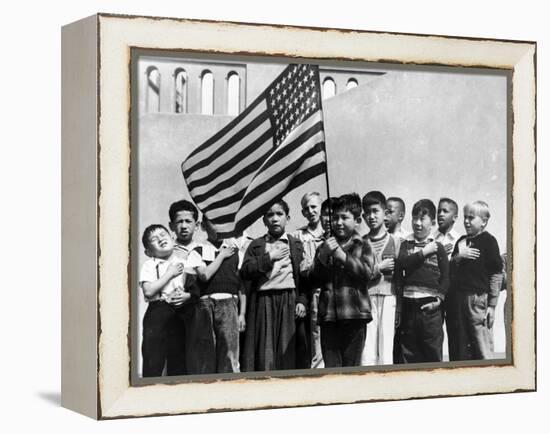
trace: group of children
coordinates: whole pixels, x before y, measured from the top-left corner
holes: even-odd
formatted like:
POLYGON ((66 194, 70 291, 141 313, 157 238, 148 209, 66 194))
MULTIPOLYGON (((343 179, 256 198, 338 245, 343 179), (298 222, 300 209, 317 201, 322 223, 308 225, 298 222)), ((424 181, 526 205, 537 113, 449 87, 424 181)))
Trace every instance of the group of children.
POLYGON ((490 214, 488 205, 480 200, 463 206, 465 235, 459 237, 454 228, 459 206, 452 199, 442 198, 437 206, 429 199, 418 200, 412 208, 412 233, 406 233, 401 226, 405 213, 405 204, 399 197, 386 198, 380 191, 371 191, 362 198, 354 193, 324 200, 315 192, 305 194, 300 202, 307 225, 290 234, 285 231, 291 213, 286 202, 280 199, 271 204, 262 218, 268 233, 252 241, 245 234, 238 238, 219 240, 211 224, 203 217, 202 226, 208 237, 208 243, 198 244, 193 240, 200 221, 198 211, 191 202, 184 200, 172 204, 169 211, 171 232, 160 224, 145 228, 142 239, 148 260, 142 266, 139 282, 148 306, 143 319, 142 376, 224 373, 289 369, 441 362, 443 354, 444 323, 447 329, 450 361, 493 358, 492 327, 503 274, 503 265, 496 239, 486 229, 490 214), (358 230, 363 219, 370 230, 367 235, 361 237, 358 230))

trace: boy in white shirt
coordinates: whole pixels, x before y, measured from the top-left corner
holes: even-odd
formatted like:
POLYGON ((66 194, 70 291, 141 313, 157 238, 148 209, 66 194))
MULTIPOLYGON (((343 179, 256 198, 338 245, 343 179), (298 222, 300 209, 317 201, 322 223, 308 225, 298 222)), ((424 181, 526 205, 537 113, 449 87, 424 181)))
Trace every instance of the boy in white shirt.
POLYGON ((366 344, 363 350, 361 365, 391 365, 393 361, 393 355, 396 303, 396 294, 393 274, 400 243, 393 235, 387 232, 384 222, 386 206, 386 198, 380 191, 370 191, 362 198, 363 217, 370 231, 363 239, 369 244, 375 256, 375 261, 373 278, 367 285, 372 307, 371 311, 373 320, 367 324, 367 333, 366 344))
POLYGON ((142 351, 143 361, 142 376, 147 377, 162 376, 165 364, 167 368, 167 375, 179 375, 184 373, 182 366, 174 366, 170 361, 171 344, 170 340, 171 330, 177 320, 177 308, 191 298, 191 294, 185 291, 185 275, 194 273, 193 268, 200 264, 200 257, 193 253, 184 261, 174 253, 174 242, 168 230, 163 225, 151 225, 145 229, 142 239, 146 255, 150 257, 142 266, 140 274, 139 283, 148 306, 143 319, 143 330, 142 351))

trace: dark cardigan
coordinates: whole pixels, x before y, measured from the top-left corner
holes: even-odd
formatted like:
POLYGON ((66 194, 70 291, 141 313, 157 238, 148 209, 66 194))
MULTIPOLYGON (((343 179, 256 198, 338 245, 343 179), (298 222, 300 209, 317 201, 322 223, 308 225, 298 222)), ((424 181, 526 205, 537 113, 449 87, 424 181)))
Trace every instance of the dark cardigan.
MULTIPOLYGON (((260 237, 251 242, 246 252, 240 272, 242 278, 247 288, 247 303, 245 339, 242 357, 241 359, 243 372, 255 371, 255 361, 256 331, 254 325, 256 322, 256 312, 259 282, 273 267, 273 263, 266 251, 266 242, 265 237, 260 237)), ((301 303, 307 306, 307 294, 301 292, 305 285, 301 285, 300 270, 300 263, 303 257, 303 245, 299 240, 288 234, 290 255, 293 272, 293 276, 296 288, 296 304, 301 303)))

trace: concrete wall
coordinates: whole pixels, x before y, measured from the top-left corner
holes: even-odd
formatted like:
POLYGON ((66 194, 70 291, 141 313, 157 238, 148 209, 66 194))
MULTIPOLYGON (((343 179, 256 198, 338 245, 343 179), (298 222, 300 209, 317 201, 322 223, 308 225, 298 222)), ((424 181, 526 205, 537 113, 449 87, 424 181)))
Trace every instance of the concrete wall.
MULTIPOLYGON (((338 195, 351 190, 363 194, 368 190, 380 190, 388 196, 401 196, 407 205, 406 229, 410 229, 410 210, 415 200, 429 198, 436 202, 441 196, 448 196, 456 200, 461 208, 466 202, 481 199, 489 204, 492 214, 488 228, 497 238, 502 249, 506 244, 506 77, 453 73, 393 72, 324 102, 325 121, 331 195, 338 195)), ((463 232, 461 209, 457 230, 463 232)))

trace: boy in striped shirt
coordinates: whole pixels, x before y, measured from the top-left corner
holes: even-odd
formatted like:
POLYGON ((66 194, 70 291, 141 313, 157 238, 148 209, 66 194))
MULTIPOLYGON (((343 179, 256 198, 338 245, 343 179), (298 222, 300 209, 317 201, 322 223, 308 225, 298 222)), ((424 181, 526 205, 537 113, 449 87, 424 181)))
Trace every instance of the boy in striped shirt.
POLYGON ((393 346, 394 340, 396 301, 393 274, 400 241, 387 231, 384 220, 386 213, 386 198, 380 191, 370 191, 362 198, 363 217, 370 231, 364 238, 371 248, 375 257, 374 274, 372 280, 368 282, 368 290, 372 306, 372 315, 373 319, 367 326, 367 337, 361 360, 361 365, 387 365, 393 363, 393 346))

